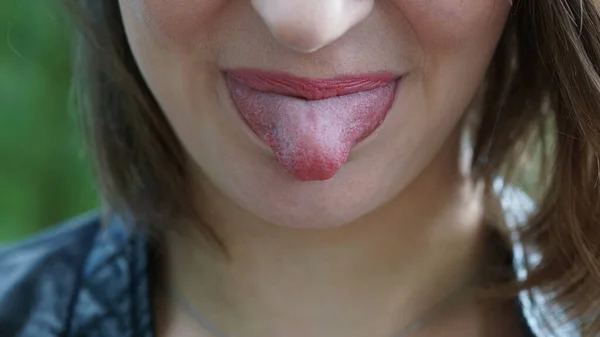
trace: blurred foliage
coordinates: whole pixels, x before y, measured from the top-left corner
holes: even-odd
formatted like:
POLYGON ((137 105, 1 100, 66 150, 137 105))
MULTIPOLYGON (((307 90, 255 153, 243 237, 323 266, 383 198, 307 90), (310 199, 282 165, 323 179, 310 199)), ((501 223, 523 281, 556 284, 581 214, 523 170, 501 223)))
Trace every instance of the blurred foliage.
POLYGON ((75 114, 69 109, 70 56, 71 48, 69 23, 57 0, 0 0, 0 242, 7 242, 22 238, 48 226, 95 207, 97 203, 96 191, 93 186, 89 166, 85 158, 75 114))

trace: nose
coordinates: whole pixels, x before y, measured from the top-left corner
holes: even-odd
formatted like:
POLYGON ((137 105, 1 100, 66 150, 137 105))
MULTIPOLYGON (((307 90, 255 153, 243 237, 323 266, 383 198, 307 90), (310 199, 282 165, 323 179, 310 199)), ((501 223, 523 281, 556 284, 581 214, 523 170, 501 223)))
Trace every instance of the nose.
POLYGON ((343 35, 351 28, 359 23, 367 17, 373 8, 374 0, 251 0, 252 5, 264 21, 275 38, 281 43, 294 50, 302 52, 313 52, 320 49, 336 40, 343 35))

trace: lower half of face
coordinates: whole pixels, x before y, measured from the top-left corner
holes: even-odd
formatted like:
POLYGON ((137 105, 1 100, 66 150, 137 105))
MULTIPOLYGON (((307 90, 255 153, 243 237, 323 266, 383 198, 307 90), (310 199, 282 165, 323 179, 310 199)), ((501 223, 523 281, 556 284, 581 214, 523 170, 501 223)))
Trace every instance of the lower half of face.
POLYGON ((345 224, 375 209, 401 193, 431 162, 454 131, 480 85, 503 29, 509 9, 508 1, 500 0, 209 0, 122 0, 121 7, 129 41, 142 73, 191 159, 206 180, 231 201, 257 217, 276 224, 295 227, 330 227, 345 224))

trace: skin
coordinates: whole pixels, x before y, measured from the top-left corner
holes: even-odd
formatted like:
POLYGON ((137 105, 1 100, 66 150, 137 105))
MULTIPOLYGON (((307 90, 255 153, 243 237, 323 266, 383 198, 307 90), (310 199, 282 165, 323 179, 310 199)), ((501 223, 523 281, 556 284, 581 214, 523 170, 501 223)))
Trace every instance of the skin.
MULTIPOLYGON (((207 220, 225 240, 232 258, 228 261, 207 253, 197 238, 168 234, 165 260, 160 271, 165 287, 175 288, 230 337, 389 336, 419 317, 440 300, 479 275, 486 246, 483 238, 481 188, 460 165, 467 158, 461 146, 462 120, 478 90, 508 16, 511 4, 499 0, 123 0, 119 1, 129 41, 139 67, 190 158, 200 194, 198 204, 207 220), (230 68, 253 68, 285 72, 305 77, 322 78, 381 71, 403 74, 401 88, 383 126, 351 151, 348 162, 333 179, 321 182, 299 182, 284 173, 267 146, 250 131, 236 111, 220 71, 230 68)), ((465 298, 451 311, 412 336, 469 336, 518 335, 514 312, 501 306, 483 305, 465 298)), ((210 336, 184 311, 157 291, 157 323, 160 336, 210 336)))

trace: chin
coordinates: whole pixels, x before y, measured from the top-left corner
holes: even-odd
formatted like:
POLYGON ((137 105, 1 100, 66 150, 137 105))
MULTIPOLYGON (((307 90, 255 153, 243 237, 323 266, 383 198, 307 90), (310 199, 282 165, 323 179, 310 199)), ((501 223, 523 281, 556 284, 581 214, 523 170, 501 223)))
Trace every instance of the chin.
MULTIPOLYGON (((237 209, 235 217, 246 219, 250 222, 266 222, 275 226, 300 229, 320 229, 337 228, 353 223, 358 219, 381 207, 398 195, 420 171, 416 166, 402 169, 386 160, 377 166, 371 156, 353 158, 333 177, 324 181, 299 181, 285 171, 274 158, 253 154, 248 157, 255 158, 249 165, 236 165, 226 160, 217 165, 204 166, 203 176, 211 181, 201 183, 205 188, 210 185, 210 189, 204 195, 212 195, 210 202, 224 204, 223 209, 237 209), (399 176, 400 171, 407 173, 399 176)), ((392 158, 384 152, 379 154, 383 158, 392 158)), ((238 158, 244 156, 239 153, 238 158)))

